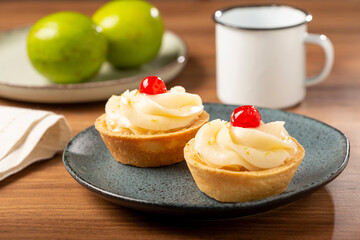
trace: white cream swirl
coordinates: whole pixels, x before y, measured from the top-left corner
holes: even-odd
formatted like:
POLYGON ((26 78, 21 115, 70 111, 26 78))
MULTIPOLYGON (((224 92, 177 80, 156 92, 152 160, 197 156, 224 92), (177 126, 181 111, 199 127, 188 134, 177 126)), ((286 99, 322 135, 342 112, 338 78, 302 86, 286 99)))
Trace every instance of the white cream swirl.
POLYGON ((206 124, 199 130, 195 138, 195 149, 201 161, 208 165, 213 167, 234 170, 240 170, 244 169, 252 171, 262 170, 277 167, 283 164, 294 156, 296 152, 296 145, 289 135, 284 127, 285 122, 279 121, 263 124, 256 128, 250 128, 232 127, 228 122, 217 119, 206 124))
POLYGON ((156 134, 173 131, 186 127, 192 124, 203 111, 204 107, 201 99, 198 95, 187 93, 183 87, 175 86, 165 93, 154 95, 141 94, 138 90, 129 91, 129 89, 120 96, 112 96, 108 101, 105 107, 107 127, 114 132, 124 132, 136 134, 156 134))

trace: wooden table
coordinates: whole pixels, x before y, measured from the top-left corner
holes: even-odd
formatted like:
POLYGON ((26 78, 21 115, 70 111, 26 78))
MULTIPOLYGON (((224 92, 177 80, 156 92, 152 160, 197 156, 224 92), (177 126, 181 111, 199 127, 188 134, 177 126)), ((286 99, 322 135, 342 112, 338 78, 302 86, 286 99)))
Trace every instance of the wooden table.
MULTIPOLYGON (((285 206, 257 215, 227 220, 190 222, 156 218, 111 204, 101 199, 78 184, 69 174, 63 165, 60 154, 52 159, 34 164, 23 171, 0 182, 0 239, 23 239, 27 238, 42 239, 110 239, 114 238, 133 239, 241 239, 360 239, 360 144, 360 2, 355 0, 303 1, 275 1, 281 3, 293 5, 309 10, 313 15, 313 20, 309 25, 309 32, 326 34, 332 41, 335 47, 335 62, 332 72, 324 83, 308 88, 306 99, 300 105, 286 110, 315 118, 338 128, 347 135, 351 143, 351 156, 348 166, 339 177, 329 184, 310 195, 285 206)), ((215 90, 215 50, 214 25, 211 16, 216 9, 236 4, 241 1, 207 1, 153 1, 162 14, 167 28, 177 33, 187 42, 189 49, 189 60, 184 70, 169 86, 182 85, 190 92, 199 94, 205 102, 218 102, 215 90)), ((46 15, 57 11, 70 10, 82 12, 90 15, 105 2, 97 1, 0 1, 0 31, 31 23, 46 15)), ((18 102, 0 98, 0 105, 50 110, 65 116, 69 122, 75 135, 92 124, 97 116, 104 111, 104 102, 77 104, 60 104, 56 105, 18 102)), ((323 67, 323 54, 319 47, 309 46, 307 53, 309 75, 316 73, 323 67)))

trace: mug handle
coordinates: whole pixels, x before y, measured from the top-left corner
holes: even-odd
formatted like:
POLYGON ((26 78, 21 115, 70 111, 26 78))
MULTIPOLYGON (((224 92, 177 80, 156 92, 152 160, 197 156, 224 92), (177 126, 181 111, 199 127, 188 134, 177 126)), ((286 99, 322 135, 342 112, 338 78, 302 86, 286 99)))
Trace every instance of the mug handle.
POLYGON ((305 79, 305 86, 310 86, 318 83, 322 81, 327 77, 331 70, 333 64, 334 58, 334 51, 333 46, 330 40, 324 35, 315 34, 311 34, 307 33, 304 38, 305 43, 311 43, 316 44, 323 48, 323 49, 325 53, 325 63, 323 68, 322 71, 318 74, 312 77, 308 78, 305 79))

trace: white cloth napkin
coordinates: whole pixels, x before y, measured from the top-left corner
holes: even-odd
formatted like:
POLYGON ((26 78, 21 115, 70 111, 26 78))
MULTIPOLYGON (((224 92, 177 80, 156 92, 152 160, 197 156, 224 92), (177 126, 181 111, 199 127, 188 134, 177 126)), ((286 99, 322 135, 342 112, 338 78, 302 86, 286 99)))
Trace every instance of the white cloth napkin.
POLYGON ((29 165, 37 161, 52 158, 57 152, 62 151, 71 137, 71 130, 66 120, 63 116, 46 111, 25 109, 12 107, 0 106, 0 181, 5 178, 15 173, 20 171, 29 165))

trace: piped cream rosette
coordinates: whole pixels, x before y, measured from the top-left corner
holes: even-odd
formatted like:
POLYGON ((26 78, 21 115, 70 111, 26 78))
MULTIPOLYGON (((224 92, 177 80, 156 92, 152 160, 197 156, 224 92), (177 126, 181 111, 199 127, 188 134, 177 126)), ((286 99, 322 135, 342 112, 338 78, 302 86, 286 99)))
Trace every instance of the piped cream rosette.
POLYGON ((195 138, 189 141, 184 150, 185 159, 195 181, 200 190, 209 196, 221 202, 242 202, 261 199, 284 192, 294 175, 305 154, 303 147, 293 138, 287 132, 284 127, 284 122, 279 121, 265 124, 261 123, 259 127, 251 128, 233 127, 228 122, 220 120, 214 120, 204 125, 198 132, 195 138))
POLYGON ((120 96, 112 96, 108 101, 105 108, 105 113, 96 120, 95 125, 106 145, 113 156, 119 162, 140 167, 155 167, 173 164, 184 160, 183 148, 188 141, 193 138, 202 125, 208 121, 209 116, 204 109, 201 98, 195 94, 186 93, 184 87, 175 87, 165 93, 150 95, 141 93, 137 90, 127 91, 120 96))
POLYGON ((127 91, 120 96, 112 96, 108 101, 105 108, 106 114, 106 121, 110 130, 114 132, 126 132, 140 135, 147 135, 160 134, 166 132, 176 131, 189 126, 196 120, 203 111, 203 107, 201 98, 195 94, 186 93, 183 87, 178 86, 165 93, 153 95, 142 94, 137 90, 127 91))
POLYGON ((195 138, 195 149, 198 153, 200 160, 206 164, 213 167, 234 170, 244 170, 255 171, 274 168, 280 166, 293 157, 296 152, 296 145, 287 132, 284 127, 285 122, 278 121, 265 124, 261 123, 259 127, 255 128, 251 128, 233 127, 227 122, 219 120, 215 120, 200 129, 195 138))

